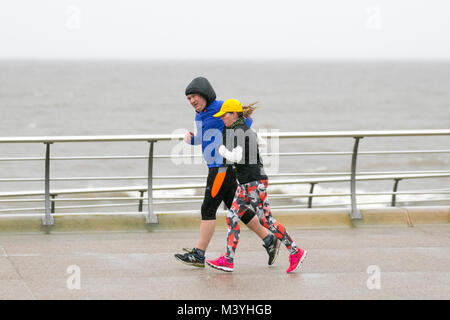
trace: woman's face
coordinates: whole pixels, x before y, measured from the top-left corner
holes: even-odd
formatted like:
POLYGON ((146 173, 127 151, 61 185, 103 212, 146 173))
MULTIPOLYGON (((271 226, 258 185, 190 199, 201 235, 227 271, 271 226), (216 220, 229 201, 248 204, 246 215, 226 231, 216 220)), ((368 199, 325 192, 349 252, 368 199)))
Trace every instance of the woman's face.
POLYGON ((238 116, 236 112, 226 112, 221 118, 221 119, 224 123, 226 127, 230 126, 231 125, 237 120, 238 116))

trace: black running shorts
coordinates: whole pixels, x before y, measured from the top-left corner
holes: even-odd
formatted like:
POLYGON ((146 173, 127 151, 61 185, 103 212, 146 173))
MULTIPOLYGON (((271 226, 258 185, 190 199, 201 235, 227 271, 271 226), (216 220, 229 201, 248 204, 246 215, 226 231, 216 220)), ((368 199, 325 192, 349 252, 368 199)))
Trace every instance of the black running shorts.
POLYGON ((201 208, 201 214, 202 220, 215 220, 217 210, 222 201, 223 201, 229 210, 231 207, 237 186, 235 171, 230 165, 226 167, 219 167, 209 168, 204 198, 201 208))

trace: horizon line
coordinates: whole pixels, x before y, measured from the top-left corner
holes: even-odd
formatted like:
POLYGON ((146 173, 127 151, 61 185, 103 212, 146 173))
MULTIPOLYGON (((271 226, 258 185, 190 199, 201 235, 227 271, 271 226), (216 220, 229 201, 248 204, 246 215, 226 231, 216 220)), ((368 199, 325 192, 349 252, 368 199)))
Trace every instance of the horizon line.
POLYGON ((450 57, 430 58, 423 58, 391 57, 387 58, 361 57, 350 57, 328 58, 302 57, 304 58, 284 58, 280 57, 266 58, 261 57, 253 58, 191 58, 176 58, 170 57, 166 58, 160 57, 147 58, 143 57, 142 58, 102 57, 0 57, 0 62, 7 62, 14 61, 21 62, 23 61, 30 62, 34 61, 39 62, 55 62, 59 61, 80 62, 90 61, 99 62, 162 62, 202 62, 206 61, 211 62, 219 62, 228 61, 238 62, 242 61, 249 62, 269 62, 267 61, 282 62, 284 61, 289 62, 450 62, 450 57))

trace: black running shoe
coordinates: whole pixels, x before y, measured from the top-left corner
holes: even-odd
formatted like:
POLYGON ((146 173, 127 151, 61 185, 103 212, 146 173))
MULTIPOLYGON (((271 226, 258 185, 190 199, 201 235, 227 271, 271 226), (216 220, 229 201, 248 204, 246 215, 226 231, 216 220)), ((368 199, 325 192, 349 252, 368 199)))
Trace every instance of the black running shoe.
MULTIPOLYGON (((195 249, 191 249, 191 251, 183 254, 175 254, 175 258, 181 262, 188 265, 196 267, 203 268, 205 267, 205 257, 200 257, 195 253, 195 249)), ((186 251, 186 248, 183 248, 184 251, 186 251)))
POLYGON ((272 236, 273 241, 272 242, 271 244, 267 246, 264 243, 263 246, 266 250, 269 256, 268 265, 272 265, 275 261, 277 257, 279 250, 281 242, 274 236, 272 236))

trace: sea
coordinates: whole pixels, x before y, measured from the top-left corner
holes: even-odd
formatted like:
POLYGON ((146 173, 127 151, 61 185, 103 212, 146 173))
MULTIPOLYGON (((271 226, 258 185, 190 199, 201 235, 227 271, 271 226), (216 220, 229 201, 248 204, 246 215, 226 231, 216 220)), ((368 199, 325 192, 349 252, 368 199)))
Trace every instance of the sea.
MULTIPOLYGON (((258 101, 253 117, 253 128, 258 132, 304 132, 450 129, 450 61, 292 61, 286 60, 246 61, 154 60, 149 61, 53 60, 1 60, 0 65, 0 138, 17 137, 178 134, 193 130, 195 112, 186 99, 185 88, 194 77, 203 76, 209 79, 219 100, 234 98, 246 104, 258 101)), ((147 185, 148 162, 144 159, 54 160, 51 164, 51 190, 147 185), (133 177, 133 179, 113 180, 103 179, 63 180, 74 177, 133 177)), ((0 193, 44 190, 44 161, 7 160, 12 158, 45 157, 44 143, 24 144, 0 143, 0 193), (23 181, 22 178, 36 178, 38 181, 23 181)), ((293 179, 326 178, 321 174, 350 173, 351 154, 339 155, 293 155, 267 158, 267 173, 284 175, 271 177, 271 181, 293 179)), ((378 172, 401 172, 450 171, 450 153, 419 154, 359 155, 357 161, 357 171, 363 173, 378 172)), ((108 142, 104 143, 56 143, 51 145, 51 157, 148 155, 150 145, 146 142, 108 142)), ((179 178, 155 179, 154 185, 193 183, 203 183, 208 170, 200 158, 191 158, 181 162, 168 157, 155 159, 152 170, 156 177, 175 176, 179 178)), ((450 136, 432 136, 428 137, 364 138, 359 143, 359 151, 450 150, 450 136)), ((269 139, 269 152, 352 152, 354 138, 269 139)), ((430 190, 450 190, 450 178, 406 179, 399 182, 398 191, 430 190)), ((394 180, 358 181, 357 192, 392 192, 394 180)), ((310 184, 271 185, 270 193, 276 195, 309 193, 310 184)), ((350 182, 326 182, 315 185, 314 193, 350 192, 350 182)), ((418 200, 449 199, 448 194, 398 195, 397 202, 406 205, 418 200)), ((154 147, 154 155, 171 155, 182 141, 157 142, 154 147)), ((391 197, 372 195, 357 198, 369 207, 389 205, 391 197)), ((155 197, 171 197, 204 194, 202 189, 154 192, 155 197)), ((313 206, 338 204, 348 207, 349 197, 314 198, 313 206)), ((201 200, 174 205, 160 204, 160 210, 198 209, 201 200)), ((308 197, 299 197, 292 200, 274 200, 275 205, 306 205, 308 197)), ((42 210, 42 204, 32 203, 27 211, 42 210)), ((8 209, 12 204, 0 203, 0 209, 8 209)), ((192 147, 189 152, 200 154, 199 147, 192 147)), ((448 200, 429 204, 449 204, 448 200)), ((132 191, 124 195, 137 195, 132 191)))

